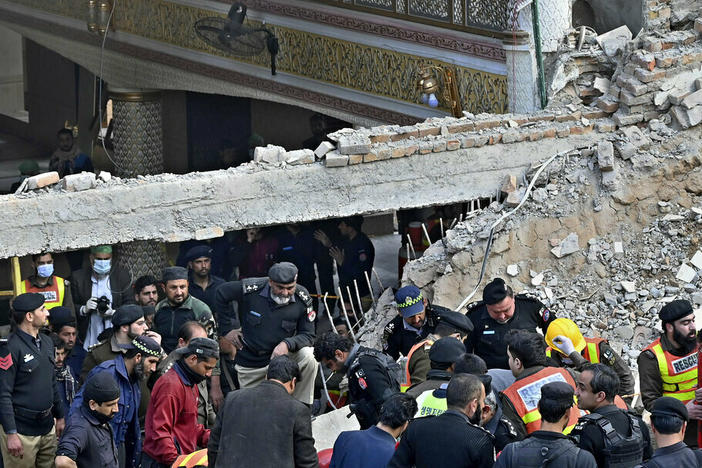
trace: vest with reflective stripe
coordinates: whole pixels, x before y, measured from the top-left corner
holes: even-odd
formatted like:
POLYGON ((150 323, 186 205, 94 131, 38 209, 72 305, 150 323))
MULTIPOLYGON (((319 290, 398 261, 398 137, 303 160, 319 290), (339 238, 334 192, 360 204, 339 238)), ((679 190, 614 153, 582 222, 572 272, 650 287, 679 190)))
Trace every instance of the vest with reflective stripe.
POLYGON ((446 398, 439 398, 434 395, 435 390, 427 390, 418 396, 416 400, 417 401, 418 409, 414 417, 437 416, 443 413, 447 410, 447 402, 446 398))
MULTIPOLYGON (((503 391, 503 394, 509 398, 517 413, 524 423, 528 434, 540 429, 541 423, 541 416, 538 410, 538 404, 541 394, 541 387, 547 383, 558 381, 566 382, 575 389, 575 382, 571 376, 565 369, 550 367, 546 367, 538 372, 522 379, 517 380, 510 387, 503 391)), ((580 417, 580 413, 575 403, 570 411, 568 425, 564 431, 564 435, 570 433, 580 417)))
POLYGON ((64 279, 57 276, 52 276, 53 284, 47 286, 43 288, 39 288, 35 286, 28 280, 21 281, 20 289, 20 293, 37 293, 42 294, 45 298, 45 305, 48 310, 54 307, 63 305, 63 303, 65 292, 65 286, 64 279))
POLYGON ((663 349, 659 338, 644 349, 653 352, 657 360, 662 381, 663 381, 663 396, 667 396, 675 398, 685 403, 694 399, 697 387, 698 371, 698 353, 699 345, 697 345, 693 351, 685 356, 676 356, 663 349))
POLYGON ((175 461, 172 466, 177 467, 192 468, 200 466, 207 466, 208 462, 207 457, 207 449, 203 449, 186 455, 180 455, 175 461))
POLYGON ((433 340, 426 339, 417 343, 411 348, 406 357, 404 368, 404 379, 400 386, 401 392, 405 392, 412 386, 409 366, 410 360, 414 352, 421 347, 429 344, 429 346, 433 345, 433 340))

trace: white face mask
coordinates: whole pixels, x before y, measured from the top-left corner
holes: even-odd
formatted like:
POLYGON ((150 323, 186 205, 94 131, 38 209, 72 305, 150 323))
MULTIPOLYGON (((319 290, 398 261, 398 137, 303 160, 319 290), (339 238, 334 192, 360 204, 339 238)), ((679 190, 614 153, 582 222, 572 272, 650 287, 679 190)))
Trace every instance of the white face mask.
POLYGON ((109 273, 111 268, 111 259, 94 259, 93 269, 95 273, 103 275, 109 273))
POLYGON ((37 269, 37 273, 39 277, 48 278, 52 276, 54 271, 54 265, 52 264, 41 264, 43 265, 38 265, 37 269))
POLYGON ((281 296, 275 295, 271 292, 271 298, 276 304, 281 305, 285 305, 289 303, 291 298, 289 297, 291 296, 281 296))

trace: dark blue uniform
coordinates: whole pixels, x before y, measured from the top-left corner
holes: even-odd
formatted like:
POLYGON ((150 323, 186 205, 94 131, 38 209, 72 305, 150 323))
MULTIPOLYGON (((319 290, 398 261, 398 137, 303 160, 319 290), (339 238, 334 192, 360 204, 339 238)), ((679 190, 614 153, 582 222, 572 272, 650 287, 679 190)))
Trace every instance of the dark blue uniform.
POLYGON ((220 285, 225 283, 224 279, 214 275, 209 275, 209 283, 206 289, 204 289, 194 282, 192 271, 189 274, 189 284, 188 288, 189 294, 208 305, 211 310, 214 310, 215 301, 215 297, 217 289, 220 285))
POLYGON ((339 285, 341 286, 343 294, 346 294, 346 287, 348 286, 351 293, 355 298, 355 287, 353 281, 355 279, 357 283, 360 296, 363 297, 370 294, 364 273, 366 271, 370 280, 374 261, 375 251, 372 243, 368 237, 362 232, 358 232, 354 239, 349 240, 345 239, 339 247, 344 251, 344 260, 342 265, 338 265, 339 285))
POLYGON ((314 263, 320 260, 329 262, 330 260, 327 249, 322 250, 322 245, 313 236, 313 232, 309 230, 302 230, 298 233, 294 234, 287 229, 282 229, 278 234, 279 250, 279 261, 293 263, 298 269, 298 274, 297 283, 303 286, 310 291, 315 291, 315 276, 314 263))
POLYGON ((114 443, 112 430, 110 424, 100 424, 85 406, 81 405, 79 409, 72 414, 69 423, 60 439, 56 453, 57 456, 65 456, 75 461, 78 467, 118 468, 118 459, 117 450, 114 443))
POLYGON ((392 435, 373 425, 369 429, 358 431, 346 431, 341 433, 334 443, 333 454, 329 468, 385 468, 395 452, 396 441, 392 435))
POLYGON ((290 351, 295 352, 305 347, 313 345, 315 334, 314 325, 315 313, 312 308, 311 298, 304 287, 298 285, 295 293, 288 304, 278 305, 271 299, 268 278, 251 278, 241 281, 228 282, 219 287, 216 296, 216 310, 219 320, 219 332, 222 337, 233 329, 242 329, 244 342, 244 347, 236 354, 236 364, 245 367, 259 368, 268 365, 272 351, 280 342, 285 341, 290 351), (238 314, 232 314, 231 301, 238 301, 238 314))
POLYGON ((0 349, 0 422, 5 433, 17 433, 28 436, 40 436, 48 434, 54 426, 54 418, 61 419, 65 416, 54 372, 55 349, 51 338, 41 333, 35 338, 19 329, 10 335, 7 344, 0 349))
POLYGON ((657 449, 649 460, 635 468, 668 468, 672 467, 679 468, 697 468, 702 466, 702 451, 689 448, 684 442, 679 442, 670 446, 657 449))

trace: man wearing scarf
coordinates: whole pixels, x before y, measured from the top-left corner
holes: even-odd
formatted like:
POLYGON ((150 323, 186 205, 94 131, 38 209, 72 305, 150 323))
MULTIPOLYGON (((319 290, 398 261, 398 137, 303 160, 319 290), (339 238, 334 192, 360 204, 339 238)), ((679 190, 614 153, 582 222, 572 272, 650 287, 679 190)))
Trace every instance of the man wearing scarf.
POLYGON ((67 428, 60 439, 56 453, 55 468, 118 468, 118 452, 115 445, 111 426, 108 424, 119 411, 120 388, 112 375, 105 370, 94 375, 88 380, 83 388, 84 399, 82 404, 71 417, 67 428))
POLYGON ((145 435, 142 458, 142 468, 161 468, 170 467, 179 455, 192 453, 198 449, 207 447, 211 431, 197 422, 198 383, 210 376, 219 356, 219 347, 216 341, 208 338, 192 338, 187 346, 175 350, 178 359, 171 369, 157 381, 152 391, 151 398, 147 412, 145 426, 145 435))

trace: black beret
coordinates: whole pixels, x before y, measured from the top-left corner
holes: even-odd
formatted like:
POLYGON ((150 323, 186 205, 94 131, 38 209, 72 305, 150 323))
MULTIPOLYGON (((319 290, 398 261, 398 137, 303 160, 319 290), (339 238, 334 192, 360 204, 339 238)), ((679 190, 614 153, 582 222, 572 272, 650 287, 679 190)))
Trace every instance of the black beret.
POLYGON ((288 262, 281 262, 277 263, 270 267, 268 274, 269 277, 272 281, 283 284, 289 284, 295 282, 297 279, 298 270, 296 266, 292 263, 288 262))
POLYGON ((551 382, 546 384, 541 387, 541 398, 544 399, 572 405, 574 402, 574 390, 572 386, 564 382, 557 381, 555 382, 551 382))
POLYGON ((37 309, 43 305, 45 301, 45 297, 41 294, 37 293, 24 293, 17 296, 14 300, 12 306, 15 311, 20 312, 31 312, 37 309))
POLYGON ((188 271, 184 267, 174 266, 172 267, 168 267, 163 269, 162 276, 162 281, 165 282, 172 280, 179 280, 188 279, 188 271))
POLYGON ((84 385, 83 395, 84 399, 83 403, 87 407, 90 400, 92 400, 100 404, 118 399, 120 396, 120 387, 109 371, 101 371, 91 376, 84 385))
POLYGON ((205 245, 199 245, 193 247, 186 252, 185 260, 189 262, 202 257, 212 258, 213 250, 209 246, 205 245))
POLYGON ((670 416, 677 417, 685 421, 689 420, 688 412, 684 404, 678 399, 670 397, 660 397, 654 401, 651 413, 652 416, 670 416))
POLYGON ((472 332, 474 328, 472 321, 464 314, 459 312, 451 311, 441 311, 438 315, 439 319, 439 323, 441 323, 449 325, 458 331, 468 334, 472 332))
POLYGON ((466 352, 465 345, 460 341, 452 337, 443 337, 437 341, 430 347, 429 354, 430 361, 446 364, 446 363, 453 364, 466 352))
POLYGON ((140 350, 143 354, 147 354, 151 356, 160 357, 162 353, 161 347, 153 338, 146 336, 141 335, 136 337, 129 344, 120 345, 121 348, 126 349, 136 349, 140 350))
POLYGON ((66 325, 76 327, 76 319, 72 310, 66 307, 60 306, 55 306, 50 311, 49 320, 50 324, 53 328, 53 332, 58 332, 60 328, 66 325))
POLYGON ((662 321, 671 322, 679 319, 693 313, 692 305, 686 300, 674 300, 662 307, 659 313, 659 317, 662 321))
POLYGON ((209 338, 196 337, 191 339, 187 346, 175 350, 176 355, 187 356, 194 354, 199 357, 208 358, 219 358, 219 347, 217 342, 209 338))
POLYGON ((483 291, 483 302, 487 305, 492 305, 498 303, 508 296, 504 280, 501 278, 495 278, 489 283, 485 287, 483 291))
POLYGON ((123 325, 128 325, 135 322, 144 316, 143 308, 141 306, 134 304, 127 304, 119 307, 114 313, 111 320, 113 327, 117 328, 123 325))

